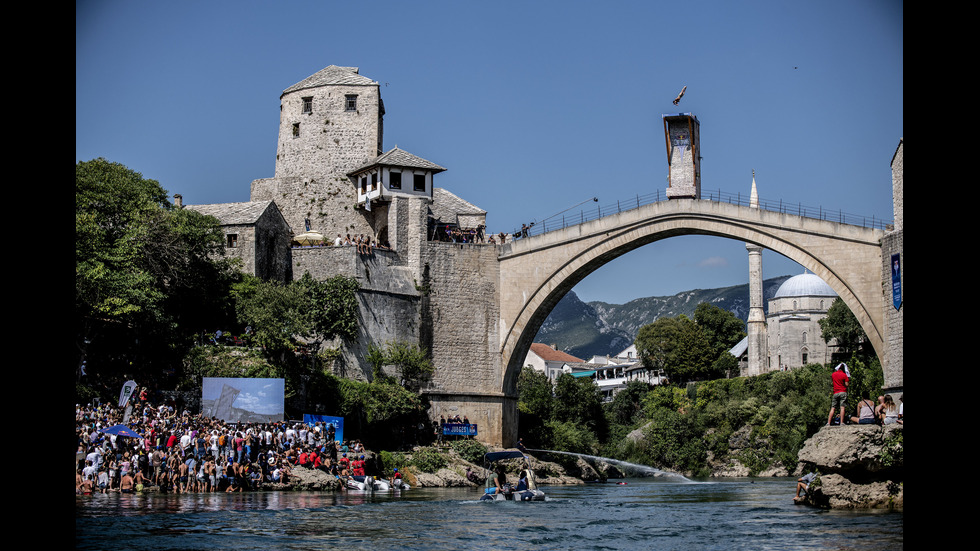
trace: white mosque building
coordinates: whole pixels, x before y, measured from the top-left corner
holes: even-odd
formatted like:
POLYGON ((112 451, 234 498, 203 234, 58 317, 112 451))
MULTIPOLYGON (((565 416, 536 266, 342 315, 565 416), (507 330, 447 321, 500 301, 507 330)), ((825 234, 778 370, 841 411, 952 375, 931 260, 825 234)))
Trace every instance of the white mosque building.
POLYGON ((770 300, 766 317, 766 326, 768 361, 766 371, 781 370, 800 367, 812 363, 826 363, 831 361, 831 354, 835 349, 834 342, 826 343, 822 336, 819 320, 825 318, 831 305, 838 296, 836 292, 819 277, 811 273, 803 273, 785 281, 770 300))
POLYGON ((740 360, 741 375, 756 375, 764 372, 797 368, 812 363, 826 364, 832 360, 831 356, 836 350, 835 341, 828 343, 824 341, 819 321, 826 317, 830 306, 839 295, 820 278, 814 274, 808 272, 790 278, 783 283, 769 301, 764 326, 761 330, 765 355, 759 368, 751 369, 748 356, 749 335, 729 351, 740 360))

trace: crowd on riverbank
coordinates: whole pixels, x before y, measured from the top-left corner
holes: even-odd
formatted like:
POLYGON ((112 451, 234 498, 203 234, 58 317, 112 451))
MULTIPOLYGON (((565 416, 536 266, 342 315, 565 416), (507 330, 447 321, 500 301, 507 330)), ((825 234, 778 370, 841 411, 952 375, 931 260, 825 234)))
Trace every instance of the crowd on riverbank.
POLYGON ((140 399, 124 424, 124 409, 106 405, 76 405, 76 494, 85 495, 102 492, 137 492, 151 487, 162 492, 230 492, 256 490, 268 484, 288 484, 295 469, 317 469, 337 478, 342 488, 347 478, 365 474, 366 464, 363 445, 358 441, 336 441, 333 425, 280 422, 274 423, 232 424, 188 412, 179 412, 166 404, 156 407, 140 399), (125 436, 103 431, 121 425, 139 436, 125 436))

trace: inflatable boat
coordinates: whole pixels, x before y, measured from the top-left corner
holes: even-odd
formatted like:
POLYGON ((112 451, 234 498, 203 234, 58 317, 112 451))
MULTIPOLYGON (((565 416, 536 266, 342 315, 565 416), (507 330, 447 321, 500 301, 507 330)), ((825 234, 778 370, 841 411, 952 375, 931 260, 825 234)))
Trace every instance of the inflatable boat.
POLYGON ((484 455, 484 467, 486 471, 486 485, 479 501, 545 501, 545 493, 537 488, 534 475, 530 468, 526 456, 519 450, 508 450, 499 452, 490 452, 484 455), (524 460, 524 465, 521 470, 517 484, 507 483, 500 479, 505 478, 502 467, 497 463, 502 460, 519 458, 524 460))
POLYGON ((387 481, 381 479, 377 479, 371 476, 353 476, 348 478, 346 484, 348 489, 354 490, 373 491, 387 491, 393 489, 406 490, 411 487, 400 479, 396 480, 394 487, 387 481))

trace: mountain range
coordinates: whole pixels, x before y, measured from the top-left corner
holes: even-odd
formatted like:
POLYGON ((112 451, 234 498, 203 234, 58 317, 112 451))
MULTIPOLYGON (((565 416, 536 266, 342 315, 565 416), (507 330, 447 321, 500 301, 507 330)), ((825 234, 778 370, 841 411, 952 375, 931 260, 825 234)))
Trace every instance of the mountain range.
MULTIPOLYGON (((745 323, 749 312, 748 283, 740 285, 713 289, 699 289, 682 292, 672 296, 638 298, 623 304, 612 304, 600 301, 584 302, 572 291, 566 294, 551 312, 539 330, 534 341, 553 345, 558 349, 587 361, 594 355, 615 355, 632 344, 640 328, 662 317, 674 317, 683 314, 692 319, 696 306, 702 302, 707 302, 731 312, 745 323)), ((791 277, 787 275, 765 280, 763 284, 764 310, 781 284, 791 277)))

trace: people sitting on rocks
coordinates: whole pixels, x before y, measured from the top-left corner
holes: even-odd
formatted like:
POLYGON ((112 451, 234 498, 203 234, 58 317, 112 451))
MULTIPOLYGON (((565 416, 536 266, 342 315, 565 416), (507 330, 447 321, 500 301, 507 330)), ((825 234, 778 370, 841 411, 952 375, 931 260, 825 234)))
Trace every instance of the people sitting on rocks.
POLYGON ((890 424, 901 423, 899 407, 895 403, 891 395, 885 395, 883 403, 880 412, 882 423, 886 425, 890 424))
POLYGON ((815 480, 817 476, 817 472, 811 472, 798 479, 796 494, 794 500, 799 500, 800 498, 805 496, 810 484, 815 480))
POLYGON ((858 404, 857 408, 859 413, 857 417, 851 417, 850 419, 851 423, 864 424, 876 424, 878 421, 876 414, 876 407, 873 401, 871 400, 870 395, 866 395, 858 404))

